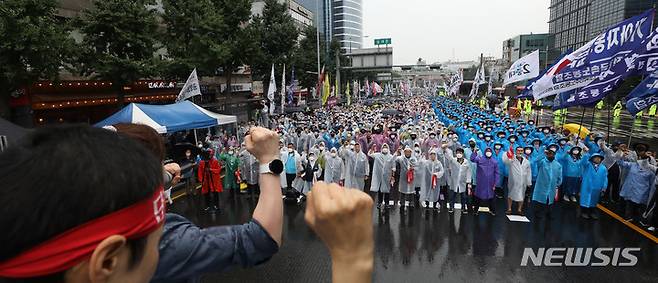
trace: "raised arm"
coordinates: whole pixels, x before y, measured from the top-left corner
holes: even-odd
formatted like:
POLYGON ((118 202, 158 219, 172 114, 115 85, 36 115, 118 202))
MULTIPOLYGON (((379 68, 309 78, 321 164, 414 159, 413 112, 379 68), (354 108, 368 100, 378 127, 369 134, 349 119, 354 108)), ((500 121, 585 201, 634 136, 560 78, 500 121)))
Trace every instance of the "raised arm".
MULTIPOLYGON (((280 187, 280 177, 272 174, 260 174, 259 182, 261 190, 259 201, 254 211, 253 216, 276 242, 280 247, 282 239, 283 210, 282 195, 280 187)), ((245 138, 247 150, 255 156, 261 164, 267 164, 279 157, 278 144, 278 135, 274 132, 261 127, 257 128, 252 128, 249 135, 245 138)))

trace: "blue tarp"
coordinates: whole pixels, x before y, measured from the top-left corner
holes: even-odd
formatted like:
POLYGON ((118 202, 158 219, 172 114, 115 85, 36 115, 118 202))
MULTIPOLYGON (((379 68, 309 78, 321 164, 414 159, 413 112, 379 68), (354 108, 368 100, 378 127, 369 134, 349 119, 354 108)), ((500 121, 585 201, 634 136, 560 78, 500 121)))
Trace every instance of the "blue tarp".
POLYGON ((211 112, 189 101, 186 101, 178 103, 165 105, 153 105, 132 103, 113 115, 93 126, 100 127, 121 123, 133 123, 149 125, 160 133, 167 133, 184 130, 203 128, 237 122, 236 116, 224 115, 211 112))

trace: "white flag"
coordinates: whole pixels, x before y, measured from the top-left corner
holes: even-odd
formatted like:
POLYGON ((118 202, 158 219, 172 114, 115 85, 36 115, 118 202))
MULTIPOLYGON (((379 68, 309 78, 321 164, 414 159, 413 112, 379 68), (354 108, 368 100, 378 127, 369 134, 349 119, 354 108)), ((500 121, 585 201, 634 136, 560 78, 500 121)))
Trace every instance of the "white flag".
POLYGON ((539 50, 535 50, 535 51, 521 58, 514 63, 506 73, 503 86, 506 86, 512 83, 525 80, 531 79, 539 76, 540 69, 539 62, 539 50))
POLYGON ((176 100, 176 102, 180 102, 192 97, 199 95, 201 95, 199 82, 198 80, 196 68, 195 68, 190 75, 187 80, 180 92, 176 100))
POLYGON ((274 102, 274 95, 277 89, 276 90, 276 85, 274 71, 274 65, 272 65, 272 67, 267 97, 270 102, 269 112, 271 116, 274 112, 275 105, 274 102))
POLYGON ((286 79, 285 76, 286 72, 285 69, 285 65, 284 63, 283 70, 281 86, 281 92, 280 90, 281 96, 281 114, 283 114, 285 113, 284 109, 286 94, 286 87, 285 83, 286 79))

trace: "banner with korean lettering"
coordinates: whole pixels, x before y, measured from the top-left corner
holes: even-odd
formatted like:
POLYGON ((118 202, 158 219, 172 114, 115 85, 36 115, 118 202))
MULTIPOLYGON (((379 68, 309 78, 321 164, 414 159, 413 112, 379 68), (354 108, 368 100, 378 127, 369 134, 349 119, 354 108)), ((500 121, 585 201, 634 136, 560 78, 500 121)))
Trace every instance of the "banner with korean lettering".
POLYGON ((537 100, 560 93, 592 85, 598 77, 603 77, 595 84, 606 84, 602 81, 614 81, 622 75, 615 70, 611 71, 612 67, 634 51, 638 49, 645 38, 649 36, 654 16, 654 8, 611 27, 591 41, 561 60, 549 70, 546 74, 539 78, 533 87, 533 97, 537 100))
POLYGON ((629 77, 635 75, 648 75, 658 70, 658 29, 642 41, 639 47, 631 52, 622 57, 618 57, 612 60, 611 68, 597 77, 593 82, 586 86, 579 89, 566 100, 563 105, 564 108, 579 105, 592 105, 606 96, 615 90, 629 77))
POLYGON ((626 97, 626 107, 629 113, 634 116, 638 113, 649 107, 654 104, 658 103, 658 72, 654 72, 647 77, 626 97))
POLYGON ((506 73, 504 80, 503 87, 504 87, 512 83, 530 79, 535 78, 539 75, 540 70, 539 61, 539 50, 535 50, 535 51, 521 58, 512 64, 510 68, 506 73))

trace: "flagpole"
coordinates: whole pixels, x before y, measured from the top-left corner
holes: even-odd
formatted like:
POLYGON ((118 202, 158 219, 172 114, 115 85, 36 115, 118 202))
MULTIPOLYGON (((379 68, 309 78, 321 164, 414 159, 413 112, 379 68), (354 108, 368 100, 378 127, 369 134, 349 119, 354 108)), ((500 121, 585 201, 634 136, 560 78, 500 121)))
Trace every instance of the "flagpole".
MULTIPOLYGON (((582 131, 584 120, 586 109, 587 108, 583 106, 583 109, 581 117, 581 121, 579 127, 578 136, 577 134, 577 139, 580 139, 581 129, 582 131)), ((563 126, 564 128, 564 123, 563 126)))
POLYGON ((594 123, 596 108, 597 107, 593 107, 592 118, 590 126, 590 133, 593 132, 594 123))
POLYGON ((610 106, 610 100, 612 99, 608 99, 607 108, 608 108, 607 118, 607 134, 606 139, 609 143, 610 133, 610 123, 611 125, 610 118, 611 117, 610 114, 611 111, 610 106))

